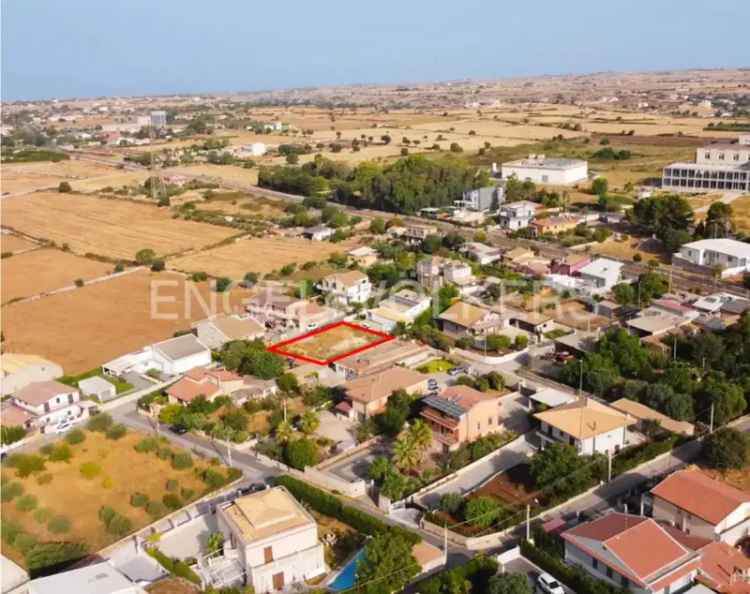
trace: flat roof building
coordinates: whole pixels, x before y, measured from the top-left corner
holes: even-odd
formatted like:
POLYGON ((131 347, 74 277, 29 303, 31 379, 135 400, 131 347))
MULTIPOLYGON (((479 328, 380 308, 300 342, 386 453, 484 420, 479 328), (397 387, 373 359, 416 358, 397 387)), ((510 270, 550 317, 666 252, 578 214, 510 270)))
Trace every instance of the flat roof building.
POLYGON ((719 143, 705 146, 697 149, 695 162, 676 162, 666 166, 663 170, 662 181, 662 188, 667 190, 681 192, 710 192, 718 190, 726 190, 744 192, 750 191, 750 135, 740 136, 738 143, 719 143))
POLYGON ((538 155, 531 154, 528 158, 502 163, 501 168, 501 176, 505 179, 514 176, 522 181, 530 181, 541 184, 564 185, 570 185, 588 179, 588 166, 587 161, 577 159, 549 158, 542 154, 538 155))
POLYGON ((678 253, 673 254, 673 264, 681 265, 685 264, 704 267, 712 271, 718 267, 721 271, 721 277, 734 276, 750 270, 750 244, 727 238, 705 239, 684 244, 678 253))

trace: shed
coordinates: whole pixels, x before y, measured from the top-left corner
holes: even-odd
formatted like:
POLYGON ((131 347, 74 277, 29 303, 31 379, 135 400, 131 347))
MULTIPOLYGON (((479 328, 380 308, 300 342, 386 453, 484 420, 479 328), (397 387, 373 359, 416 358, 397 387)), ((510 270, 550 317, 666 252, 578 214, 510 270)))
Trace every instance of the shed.
POLYGON ((101 402, 105 402, 114 399, 117 395, 115 386, 110 382, 99 376, 95 376, 93 377, 87 378, 78 382, 78 387, 85 396, 94 396, 101 402))

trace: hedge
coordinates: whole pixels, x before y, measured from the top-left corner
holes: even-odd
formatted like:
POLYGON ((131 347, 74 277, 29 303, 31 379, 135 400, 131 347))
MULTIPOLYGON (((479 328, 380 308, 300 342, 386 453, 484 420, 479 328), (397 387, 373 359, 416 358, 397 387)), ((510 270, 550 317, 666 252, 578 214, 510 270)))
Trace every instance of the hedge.
POLYGON ((498 572, 498 564, 494 559, 480 555, 473 558, 467 563, 440 572, 415 586, 414 591, 424 594, 452 594, 454 584, 463 584, 468 580, 472 585, 471 592, 477 593, 486 592, 489 579, 498 572))
POLYGON ((188 564, 183 561, 169 557, 155 547, 150 547, 145 550, 152 557, 171 574, 185 579, 200 586, 201 582, 200 577, 196 574, 188 564))
POLYGON ((415 533, 400 527, 390 525, 371 515, 351 506, 345 504, 337 497, 290 476, 285 475, 275 478, 276 484, 283 486, 297 499, 306 503, 316 511, 324 515, 336 518, 360 532, 371 535, 384 531, 390 531, 402 537, 413 545, 421 541, 420 537, 415 533))
POLYGON ((561 558, 539 548, 524 540, 519 544, 522 555, 556 578, 578 594, 624 594, 629 591, 624 588, 618 588, 600 580, 596 579, 584 572, 581 568, 565 564, 561 558))

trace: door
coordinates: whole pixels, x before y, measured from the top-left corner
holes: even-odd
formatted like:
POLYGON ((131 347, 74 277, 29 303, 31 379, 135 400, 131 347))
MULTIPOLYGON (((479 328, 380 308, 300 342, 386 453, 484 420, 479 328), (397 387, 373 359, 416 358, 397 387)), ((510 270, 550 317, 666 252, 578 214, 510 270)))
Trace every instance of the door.
POLYGON ((279 572, 281 573, 274 574, 272 577, 274 590, 278 591, 283 590, 284 586, 284 576, 283 572, 279 572))
POLYGON ((272 562, 273 560, 273 556, 272 547, 270 546, 264 548, 264 559, 266 564, 272 562))

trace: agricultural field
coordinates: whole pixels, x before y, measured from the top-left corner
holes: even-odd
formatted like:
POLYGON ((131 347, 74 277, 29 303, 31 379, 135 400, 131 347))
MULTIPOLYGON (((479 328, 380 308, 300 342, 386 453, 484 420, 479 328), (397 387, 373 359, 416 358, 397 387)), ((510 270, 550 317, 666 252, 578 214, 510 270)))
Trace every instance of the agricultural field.
POLYGON ((116 173, 117 170, 109 166, 89 161, 73 160, 65 160, 56 162, 3 163, 2 188, 2 194, 14 194, 50 188, 56 188, 61 181, 73 181, 116 173))
POLYGON ((39 244, 14 234, 6 233, 2 233, 0 236, 0 252, 5 253, 13 253, 30 250, 39 247, 39 244))
POLYGON ((386 336, 346 323, 339 323, 318 330, 311 334, 274 345, 271 350, 278 353, 296 355, 304 360, 327 361, 338 358, 351 352, 372 345, 389 340, 393 337, 386 336))
POLYGON ((746 195, 738 198, 731 203, 733 214, 733 220, 736 226, 737 230, 746 233, 750 233, 750 195, 746 195))
MULTIPOLYGON (((87 551, 94 552, 118 540, 127 534, 150 524, 171 511, 162 499, 169 494, 166 503, 180 506, 199 498, 220 485, 210 485, 198 474, 209 468, 219 474, 218 480, 228 481, 228 469, 191 457, 186 461, 183 456, 178 460, 175 455, 185 452, 170 445, 167 441, 150 438, 151 447, 161 451, 136 451, 135 446, 147 436, 130 431, 117 439, 105 432, 86 430, 83 442, 64 445, 69 455, 69 460, 54 461, 42 451, 36 453, 44 459, 44 468, 27 475, 21 467, 15 467, 12 455, 3 466, 3 494, 2 517, 4 534, 11 526, 40 543, 62 541, 84 544, 87 551), (101 511, 106 506, 127 519, 123 525, 104 524, 101 511), (137 493, 145 496, 136 507, 132 498, 137 493), (17 494, 10 500, 5 500, 14 489, 17 494), (147 506, 145 500, 155 504, 147 506)), ((28 566, 23 550, 28 544, 28 540, 20 547, 15 544, 20 540, 16 537, 12 546, 4 542, 3 553, 22 566, 28 566)), ((56 450, 66 441, 60 439, 56 444, 56 450)))
POLYGON ((98 192, 105 188, 110 187, 117 190, 123 186, 129 186, 141 184, 151 175, 151 172, 146 170, 140 171, 123 171, 115 170, 112 173, 84 179, 70 181, 72 189, 77 192, 88 193, 93 193, 98 192))
POLYGON ((175 332, 188 329, 192 322, 205 318, 212 312, 235 311, 249 295, 248 291, 237 289, 221 294, 211 291, 207 283, 188 283, 182 275, 137 271, 110 280, 31 301, 6 305, 2 310, 2 328, 5 339, 4 347, 9 351, 38 354, 62 365, 67 374, 83 373, 105 362, 154 342, 172 337, 175 332), (213 299, 214 307, 207 312, 202 305, 202 301, 210 305, 213 299))
POLYGON ((170 268, 188 272, 203 271, 215 276, 224 276, 234 279, 241 279, 245 273, 250 271, 262 274, 274 272, 289 264, 300 266, 306 262, 327 260, 330 255, 336 253, 344 253, 356 246, 358 241, 352 240, 336 243, 281 237, 265 237, 263 238, 239 239, 231 243, 197 253, 173 259, 168 262, 170 268))
POLYGON ((81 257, 58 250, 44 248, 3 259, 2 267, 0 267, 0 283, 2 287, 1 298, 3 305, 9 301, 34 295, 73 285, 77 279, 88 280, 111 273, 113 265, 81 257))
POLYGON ((184 165, 168 168, 161 170, 162 175, 181 175, 193 177, 197 176, 201 176, 209 178, 218 178, 225 183, 238 185, 248 188, 257 184, 258 174, 258 168, 246 169, 242 167, 230 165, 215 165, 207 163, 202 164, 184 165))
MULTIPOLYGON (((269 218, 276 218, 283 215, 286 204, 279 200, 275 200, 264 196, 234 191, 223 192, 214 190, 213 193, 205 197, 199 195, 196 206, 201 210, 215 211, 231 215, 254 215, 269 218)), ((177 198, 183 198, 183 194, 177 198)))
POLYGON ((159 257, 205 247, 222 241, 237 233, 231 229, 202 223, 173 219, 169 209, 124 200, 108 199, 72 194, 40 193, 8 200, 3 207, 3 224, 31 236, 52 241, 59 245, 67 244, 72 251, 79 254, 90 253, 114 259, 132 260, 138 250, 145 248, 153 249, 159 257))

